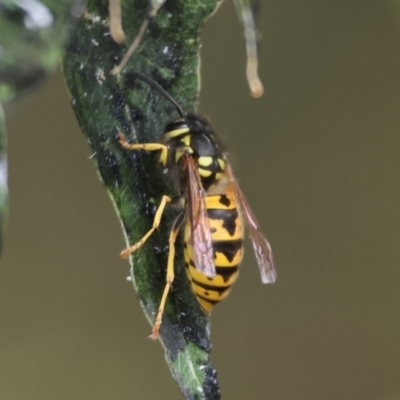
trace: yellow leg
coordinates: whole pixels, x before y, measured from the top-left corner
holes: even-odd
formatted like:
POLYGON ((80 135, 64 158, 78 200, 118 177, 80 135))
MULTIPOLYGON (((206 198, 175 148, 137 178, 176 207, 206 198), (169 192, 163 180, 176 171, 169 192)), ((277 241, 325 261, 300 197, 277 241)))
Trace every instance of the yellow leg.
POLYGON ((179 231, 180 226, 183 220, 183 214, 181 214, 175 221, 169 237, 169 250, 167 268, 166 279, 166 283, 163 294, 161 299, 160 304, 150 338, 154 340, 157 339, 162 321, 162 317, 167 297, 175 277, 174 270, 175 244, 176 238, 179 231))
POLYGON ((119 133, 118 138, 119 136, 119 142, 124 149, 133 150, 158 151, 161 151, 160 161, 164 166, 166 165, 168 149, 165 145, 158 143, 141 143, 132 144, 128 142, 127 141, 125 137, 122 133, 119 133))
POLYGON ((155 230, 159 227, 161 220, 162 215, 166 205, 168 203, 172 200, 171 199, 168 195, 164 195, 156 212, 154 218, 152 228, 135 244, 123 250, 120 255, 124 258, 128 258, 131 253, 132 253, 142 246, 155 230))

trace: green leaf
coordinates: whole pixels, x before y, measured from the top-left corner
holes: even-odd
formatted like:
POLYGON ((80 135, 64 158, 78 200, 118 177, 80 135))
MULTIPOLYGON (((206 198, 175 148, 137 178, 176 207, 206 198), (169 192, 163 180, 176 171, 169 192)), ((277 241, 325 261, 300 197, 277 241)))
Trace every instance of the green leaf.
MULTIPOLYGON (((129 40, 122 46, 114 42, 109 33, 108 6, 106 1, 93 0, 88 3, 88 11, 80 21, 65 52, 64 71, 72 99, 72 104, 80 124, 92 148, 101 178, 109 192, 121 221, 129 245, 137 242, 152 225, 155 209, 164 194, 179 195, 174 184, 167 180, 159 164, 157 154, 122 149, 116 137, 120 131, 132 142, 148 143, 157 141, 168 121, 177 117, 176 109, 163 97, 148 85, 129 76, 129 71, 138 71, 155 80, 179 102, 185 111, 193 111, 199 88, 199 30, 204 21, 218 6, 219 0, 178 0, 167 2, 151 22, 142 42, 121 74, 114 76, 109 73, 120 61, 137 33, 146 15, 147 3, 139 0, 127 0, 123 2, 123 26, 129 40)), ((220 394, 215 370, 210 360, 209 320, 198 304, 189 286, 183 261, 182 240, 178 239, 175 263, 175 280, 167 301, 160 333, 160 340, 164 348, 168 365, 186 399, 220 399, 220 394)), ((171 207, 167 207, 161 226, 131 258, 131 272, 133 283, 148 320, 153 324, 165 283, 169 231, 178 211, 171 207)))

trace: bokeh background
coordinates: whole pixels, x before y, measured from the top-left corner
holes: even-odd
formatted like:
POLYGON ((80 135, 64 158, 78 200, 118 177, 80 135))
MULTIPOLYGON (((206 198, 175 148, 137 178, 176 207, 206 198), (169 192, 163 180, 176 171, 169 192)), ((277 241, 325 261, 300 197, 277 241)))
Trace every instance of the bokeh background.
MULTIPOLYGON (((266 90, 263 99, 251 99, 244 76, 245 54, 242 32, 232 2, 225 2, 203 31, 201 113, 208 115, 217 131, 224 137, 242 187, 273 247, 279 275, 278 283, 263 287, 250 246, 232 295, 212 312, 213 360, 217 368, 224 400, 393 400, 400 399, 400 6, 397 1, 294 1, 270 0, 262 2, 259 27, 264 37, 260 45, 260 71, 266 90)), ((164 362, 161 346, 147 339, 150 329, 128 280, 129 264, 118 256, 125 242, 108 196, 98 179, 91 154, 70 107, 60 71, 49 78, 41 88, 8 108, 10 179, 11 202, 7 236, 0 271, 0 399, 11 400, 97 399, 171 400, 182 398, 164 362)))

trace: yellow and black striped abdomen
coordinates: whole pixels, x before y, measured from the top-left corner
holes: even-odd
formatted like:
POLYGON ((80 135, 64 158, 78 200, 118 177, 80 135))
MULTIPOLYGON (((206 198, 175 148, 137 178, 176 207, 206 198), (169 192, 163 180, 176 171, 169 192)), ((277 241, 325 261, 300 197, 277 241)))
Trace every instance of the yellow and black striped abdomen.
POLYGON ((216 275, 211 279, 196 269, 194 264, 191 244, 189 238, 190 237, 191 221, 187 221, 185 228, 185 251, 184 251, 187 274, 190 281, 192 289, 196 296, 200 304, 205 311, 210 311, 216 303, 222 300, 229 294, 232 285, 238 277, 238 267, 243 257, 243 246, 242 242, 244 233, 242 220, 236 207, 234 193, 227 193, 227 194, 207 196, 205 200, 208 215, 214 254, 214 262, 216 271, 216 275))

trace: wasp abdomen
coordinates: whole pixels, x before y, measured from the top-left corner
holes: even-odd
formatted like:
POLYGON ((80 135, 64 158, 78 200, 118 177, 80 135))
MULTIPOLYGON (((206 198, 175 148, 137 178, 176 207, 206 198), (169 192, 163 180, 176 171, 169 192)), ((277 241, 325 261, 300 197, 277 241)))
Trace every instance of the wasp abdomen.
POLYGON ((188 235, 190 231, 190 221, 187 221, 185 239, 185 259, 188 277, 191 283, 191 287, 197 298, 200 304, 205 311, 210 311, 215 304, 227 297, 231 289, 232 284, 236 281, 238 274, 238 267, 242 260, 243 256, 243 245, 242 240, 244 235, 242 221, 235 204, 235 199, 233 195, 229 193, 228 194, 207 196, 205 199, 214 253, 214 261, 216 274, 212 279, 196 269, 193 259, 191 244, 188 235))

